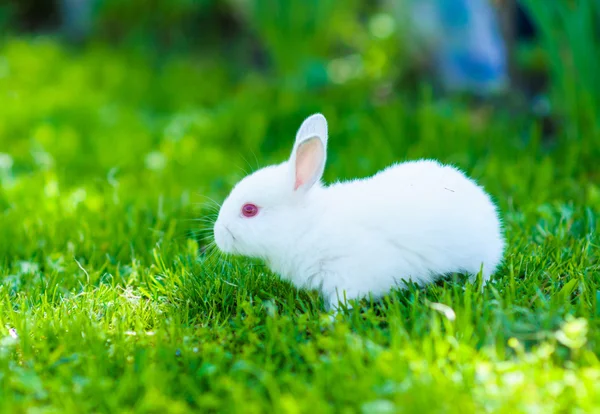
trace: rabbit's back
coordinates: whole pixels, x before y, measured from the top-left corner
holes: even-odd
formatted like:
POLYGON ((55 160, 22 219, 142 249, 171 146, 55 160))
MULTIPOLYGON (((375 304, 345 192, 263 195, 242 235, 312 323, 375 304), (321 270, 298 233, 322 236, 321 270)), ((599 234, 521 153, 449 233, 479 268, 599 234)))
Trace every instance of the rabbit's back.
POLYGON ((339 262, 340 272, 346 275, 344 284, 359 286, 362 282, 365 289, 372 292, 389 288, 391 279, 410 278, 419 283, 431 282, 437 276, 454 272, 478 273, 482 265, 484 278, 488 278, 501 261, 504 245, 501 226, 496 208, 488 194, 479 186, 458 170, 450 166, 442 165, 435 161, 423 160, 393 165, 369 178, 336 184, 325 189, 326 195, 322 206, 324 234, 323 243, 331 243, 339 248, 332 250, 345 258, 339 262), (351 274, 362 280, 351 280, 351 274))

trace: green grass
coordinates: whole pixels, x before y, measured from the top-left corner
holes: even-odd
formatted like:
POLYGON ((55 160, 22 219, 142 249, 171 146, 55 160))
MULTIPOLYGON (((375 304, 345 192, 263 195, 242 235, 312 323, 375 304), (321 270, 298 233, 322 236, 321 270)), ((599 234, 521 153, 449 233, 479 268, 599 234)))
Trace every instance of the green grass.
MULTIPOLYGON (((432 98, 426 88, 411 96, 398 92, 382 101, 374 98, 370 84, 358 81, 316 90, 287 87, 270 78, 251 73, 241 78, 224 70, 225 63, 210 57, 140 55, 93 46, 82 52, 70 51, 51 41, 8 39, 0 50, 0 409, 5 412, 161 412, 213 411, 275 412, 597 412, 600 405, 600 274, 599 231, 600 193, 597 158, 572 148, 581 144, 572 140, 544 141, 534 120, 492 106, 474 109, 465 104, 432 98), (300 292, 271 274, 262 264, 242 259, 210 260, 202 253, 207 225, 193 219, 211 217, 206 198, 222 200, 244 171, 285 159, 300 120, 314 111, 324 111, 330 122, 330 153, 325 181, 371 174, 395 160, 432 156, 462 167, 486 186, 501 207, 508 243, 504 265, 482 293, 458 276, 424 289, 397 290, 379 303, 366 303, 331 324, 315 292, 300 292)), ((599 143, 582 136, 586 148, 598 149, 599 143)))

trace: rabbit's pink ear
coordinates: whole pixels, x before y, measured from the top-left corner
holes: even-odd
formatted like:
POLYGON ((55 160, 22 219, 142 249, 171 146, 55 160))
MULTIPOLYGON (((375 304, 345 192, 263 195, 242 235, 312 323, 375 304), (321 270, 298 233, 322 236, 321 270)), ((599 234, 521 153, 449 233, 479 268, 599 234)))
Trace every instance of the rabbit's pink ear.
POLYGON ((315 182, 321 178, 324 169, 325 151, 321 141, 317 138, 311 138, 301 143, 297 148, 296 153, 294 190, 298 190, 301 187, 308 190, 315 182))
POLYGON ((292 170, 294 185, 294 192, 299 189, 308 190, 322 177, 326 161, 327 129, 327 123, 325 117, 320 114, 315 114, 305 120, 297 133, 295 145, 290 160, 290 165, 292 170))

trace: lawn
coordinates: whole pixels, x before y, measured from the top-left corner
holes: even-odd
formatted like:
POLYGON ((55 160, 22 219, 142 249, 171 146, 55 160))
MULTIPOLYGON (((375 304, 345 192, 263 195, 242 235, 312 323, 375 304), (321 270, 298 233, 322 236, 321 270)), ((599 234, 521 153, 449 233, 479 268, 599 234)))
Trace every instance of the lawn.
POLYGON ((351 81, 322 88, 303 88, 256 73, 232 74, 218 57, 173 53, 168 55, 91 45, 79 52, 50 39, 8 38, 0 48, 0 412, 353 412, 376 413, 403 412, 600 412, 600 173, 598 129, 587 131, 585 114, 574 131, 568 110, 557 134, 547 136, 536 118, 498 103, 481 104, 440 97, 426 86, 410 92, 375 93, 365 82, 351 81), (393 162, 428 156, 458 165, 482 183, 500 205, 508 245, 503 265, 482 292, 458 274, 429 287, 396 290, 377 304, 366 301, 331 322, 315 292, 299 291, 276 277, 261 262, 206 254, 215 207, 246 172, 287 158, 297 126, 309 113, 324 112, 330 123, 329 157, 325 181, 369 175, 393 162))

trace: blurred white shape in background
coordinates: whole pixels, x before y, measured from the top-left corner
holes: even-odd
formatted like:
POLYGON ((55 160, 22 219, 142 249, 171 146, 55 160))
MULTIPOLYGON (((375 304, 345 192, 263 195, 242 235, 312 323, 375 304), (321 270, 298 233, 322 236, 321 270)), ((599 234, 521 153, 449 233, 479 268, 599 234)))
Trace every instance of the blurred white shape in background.
POLYGON ((433 63, 440 81, 448 91, 467 91, 481 95, 485 95, 504 90, 508 85, 508 67, 506 47, 495 10, 488 0, 392 0, 387 3, 405 27, 404 33, 406 42, 410 43, 417 58, 425 58, 433 63))
POLYGON ((95 0, 60 0, 59 2, 63 29, 68 38, 73 41, 80 41, 85 39, 90 33, 92 27, 93 9, 95 0))

